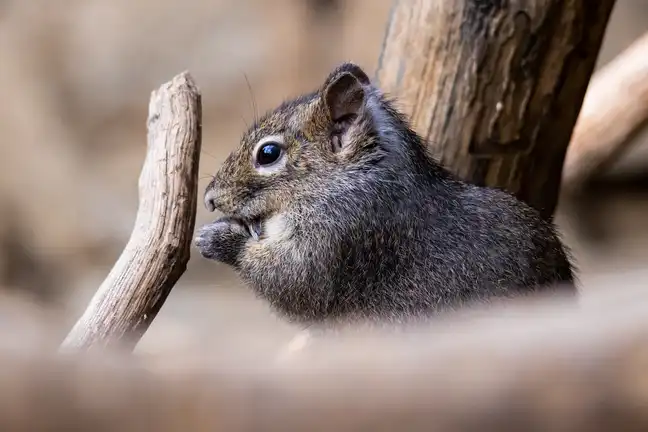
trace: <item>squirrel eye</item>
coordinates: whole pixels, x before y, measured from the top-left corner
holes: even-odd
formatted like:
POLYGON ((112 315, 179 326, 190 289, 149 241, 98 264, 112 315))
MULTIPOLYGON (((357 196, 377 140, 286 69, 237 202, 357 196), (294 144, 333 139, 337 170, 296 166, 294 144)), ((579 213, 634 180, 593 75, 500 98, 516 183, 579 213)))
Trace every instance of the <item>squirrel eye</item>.
POLYGON ((257 151, 256 160, 260 166, 265 166, 270 165, 276 162, 280 157, 282 153, 282 149, 278 143, 270 142, 262 145, 257 151))

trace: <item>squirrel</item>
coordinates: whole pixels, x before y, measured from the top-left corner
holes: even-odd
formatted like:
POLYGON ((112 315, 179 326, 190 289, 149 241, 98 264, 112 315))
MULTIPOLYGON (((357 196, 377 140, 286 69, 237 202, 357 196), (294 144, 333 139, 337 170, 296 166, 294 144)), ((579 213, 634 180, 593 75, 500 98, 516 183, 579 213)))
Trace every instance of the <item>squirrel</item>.
POLYGON ((396 322, 429 317, 473 303, 555 290, 573 296, 577 291, 569 250, 562 243, 552 221, 543 220, 539 212, 504 190, 475 185, 460 180, 427 153, 425 140, 411 128, 406 118, 355 63, 347 62, 335 67, 318 90, 285 102, 259 119, 243 136, 240 145, 225 160, 207 187, 203 198, 208 211, 219 210, 224 216, 198 229, 194 242, 203 257, 231 265, 247 285, 287 321, 308 325, 362 319, 396 322))

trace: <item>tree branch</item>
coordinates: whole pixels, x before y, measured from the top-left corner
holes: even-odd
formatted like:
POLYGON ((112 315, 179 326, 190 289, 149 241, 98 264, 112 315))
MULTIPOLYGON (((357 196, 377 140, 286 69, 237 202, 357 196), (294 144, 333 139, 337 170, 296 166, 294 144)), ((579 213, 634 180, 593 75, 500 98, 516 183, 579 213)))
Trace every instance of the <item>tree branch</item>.
MULTIPOLYGON (((185 352, 151 360, 136 356, 31 356, 18 356, 5 349, 0 351, 0 430, 153 430, 162 432, 181 431, 360 431, 545 431, 554 430, 578 432, 643 431, 648 429, 648 382, 645 378, 648 361, 648 297, 639 279, 632 290, 626 275, 613 288, 588 288, 589 295, 578 305, 549 302, 537 305, 516 304, 462 317, 455 315, 422 328, 398 332, 357 329, 312 339, 305 348, 277 362, 266 354, 245 356, 237 345, 221 346, 211 356, 185 352)), ((270 335, 271 328, 256 328, 254 336, 270 335)))
POLYGON ((601 44, 614 1, 542 0, 481 1, 475 0, 435 1, 431 0, 400 0, 394 4, 376 76, 382 89, 398 97, 416 130, 429 140, 432 154, 459 176, 474 183, 507 189, 539 210, 546 217, 551 217, 557 203, 564 157, 601 44))
POLYGON ((139 180, 139 206, 133 232, 122 254, 80 318, 62 344, 62 349, 81 348, 119 344, 132 350, 155 317, 174 285, 185 270, 189 258, 195 223, 197 197, 198 169, 201 144, 201 96, 190 75, 184 72, 152 93, 149 108, 147 154, 139 180))
POLYGON ((578 120, 575 127, 567 153, 563 170, 563 181, 564 189, 569 192, 577 192, 596 174, 602 171, 617 159, 629 146, 638 132, 648 124, 648 31, 616 58, 597 72, 589 85, 578 120))

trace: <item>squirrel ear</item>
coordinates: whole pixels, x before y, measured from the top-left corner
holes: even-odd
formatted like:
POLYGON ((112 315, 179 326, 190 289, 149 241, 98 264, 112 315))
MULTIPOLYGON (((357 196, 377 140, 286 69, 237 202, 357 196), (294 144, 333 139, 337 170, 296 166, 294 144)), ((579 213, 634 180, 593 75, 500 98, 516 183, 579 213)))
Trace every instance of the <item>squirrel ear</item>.
POLYGON ((362 69, 362 68, 354 63, 350 62, 345 62, 347 63, 343 63, 334 69, 329 75, 323 87, 326 88, 331 84, 339 77, 344 73, 348 73, 354 76, 361 84, 366 85, 370 85, 370 80, 367 75, 362 69))
POLYGON ((333 121, 337 121, 349 115, 357 114, 364 102, 365 95, 363 86, 370 84, 369 78, 360 67, 352 63, 345 63, 337 68, 330 74, 325 83, 323 89, 323 99, 326 106, 333 121))

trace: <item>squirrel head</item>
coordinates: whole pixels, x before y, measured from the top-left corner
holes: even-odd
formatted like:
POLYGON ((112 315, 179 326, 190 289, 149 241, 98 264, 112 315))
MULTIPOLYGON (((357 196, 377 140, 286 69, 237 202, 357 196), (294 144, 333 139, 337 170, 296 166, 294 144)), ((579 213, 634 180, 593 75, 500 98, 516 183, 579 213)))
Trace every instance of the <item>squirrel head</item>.
POLYGON ((225 214, 249 223, 258 222, 283 211, 304 199, 317 199, 334 187, 345 187, 339 182, 349 182, 349 173, 362 183, 362 176, 379 165, 390 151, 386 143, 404 140, 403 134, 409 131, 399 113, 393 110, 360 67, 352 63, 344 63, 333 70, 317 91, 285 102, 258 120, 243 136, 239 147, 227 157, 205 191, 205 205, 211 211, 217 209, 225 214))

